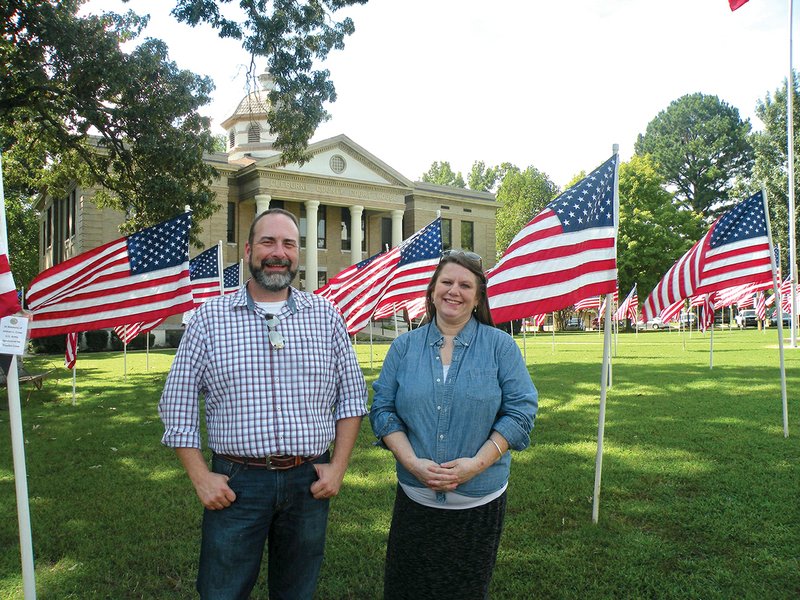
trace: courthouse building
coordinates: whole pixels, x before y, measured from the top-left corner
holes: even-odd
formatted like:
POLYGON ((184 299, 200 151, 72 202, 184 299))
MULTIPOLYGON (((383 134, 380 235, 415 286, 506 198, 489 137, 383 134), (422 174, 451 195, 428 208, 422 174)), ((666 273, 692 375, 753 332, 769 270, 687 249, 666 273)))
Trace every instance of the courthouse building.
MULTIPOLYGON (((262 89, 248 94, 222 124, 226 132, 227 152, 210 154, 205 158, 219 173, 211 187, 221 208, 203 224, 200 239, 206 248, 223 241, 225 267, 242 259, 248 231, 255 214, 272 207, 284 208, 297 216, 301 227, 301 271, 294 285, 312 292, 344 268, 389 246, 395 246, 441 214, 444 248, 454 247, 475 251, 483 256, 485 268, 495 263, 495 220, 497 205, 493 194, 412 181, 343 134, 314 142, 307 147, 311 158, 306 164, 280 165, 280 153, 272 148, 273 139, 267 121, 267 92, 273 81, 262 74, 262 89)), ((43 196, 36 207, 40 210, 40 266, 42 270, 119 237, 123 214, 110 209, 99 209, 92 201, 94 190, 76 187, 65 198, 43 196)), ((202 250, 191 247, 191 258, 202 250)))

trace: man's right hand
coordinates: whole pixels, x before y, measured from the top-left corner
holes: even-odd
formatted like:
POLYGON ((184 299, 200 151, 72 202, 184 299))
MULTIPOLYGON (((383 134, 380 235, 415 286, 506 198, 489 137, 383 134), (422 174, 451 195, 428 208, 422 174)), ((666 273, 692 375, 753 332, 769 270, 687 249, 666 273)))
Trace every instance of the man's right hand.
POLYGON ((209 468, 200 450, 193 448, 176 448, 175 450, 196 490, 197 495, 205 508, 211 510, 219 510, 230 506, 236 499, 236 495, 227 483, 229 478, 225 475, 212 472, 209 468))
POLYGON ((236 499, 236 494, 227 484, 228 478, 226 475, 210 472, 198 478, 197 481, 193 481, 197 495, 205 508, 211 510, 219 510, 229 507, 236 499))

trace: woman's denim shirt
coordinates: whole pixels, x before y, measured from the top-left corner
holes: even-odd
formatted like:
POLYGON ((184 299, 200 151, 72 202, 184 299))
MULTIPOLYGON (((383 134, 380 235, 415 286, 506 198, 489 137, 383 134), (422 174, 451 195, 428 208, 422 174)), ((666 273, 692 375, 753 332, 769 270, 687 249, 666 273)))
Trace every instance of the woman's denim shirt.
MULTIPOLYGON (((503 331, 480 323, 473 317, 455 338, 451 365, 445 381, 440 353, 444 339, 434 322, 400 336, 392 343, 378 379, 373 383, 374 397, 369 417, 375 435, 380 439, 396 431, 405 432, 417 457, 429 459, 440 464, 461 457, 473 457, 487 440, 492 430, 499 432, 515 451, 528 447, 537 408, 537 392, 515 341, 503 331)), ((503 457, 481 473, 454 490, 466 496, 479 497, 499 490, 509 479, 510 455, 507 451, 503 457)), ((396 466, 399 482, 412 486, 425 487, 397 461, 396 466)))

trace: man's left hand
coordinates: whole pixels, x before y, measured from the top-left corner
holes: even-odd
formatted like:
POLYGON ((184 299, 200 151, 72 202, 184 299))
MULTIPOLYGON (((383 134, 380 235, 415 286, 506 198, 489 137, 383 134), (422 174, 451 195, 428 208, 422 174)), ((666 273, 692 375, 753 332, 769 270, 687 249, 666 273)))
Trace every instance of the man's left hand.
POLYGON ((344 476, 344 470, 338 468, 330 463, 315 464, 314 467, 317 473, 318 479, 311 485, 310 490, 315 499, 326 499, 336 496, 339 492, 344 476))

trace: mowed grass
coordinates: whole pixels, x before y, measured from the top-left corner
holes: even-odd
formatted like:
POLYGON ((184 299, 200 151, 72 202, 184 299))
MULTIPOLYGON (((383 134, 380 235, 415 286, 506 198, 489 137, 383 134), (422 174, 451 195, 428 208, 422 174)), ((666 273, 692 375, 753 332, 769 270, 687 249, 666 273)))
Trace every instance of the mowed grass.
MULTIPOLYGON (((783 436, 777 332, 715 331, 713 369, 709 368, 710 335, 655 332, 621 334, 613 345, 613 385, 608 391, 599 524, 591 524, 603 337, 594 332, 529 336, 524 341, 529 369, 540 393, 540 411, 529 450, 514 454, 506 522, 491 590, 491 598, 800 598, 800 349, 786 349, 790 437, 783 436)), ((38 597, 42 599, 192 599, 202 511, 188 480, 173 453, 159 444, 162 429, 156 406, 174 351, 151 351, 148 372, 144 352, 129 353, 125 381, 121 353, 80 355, 77 404, 71 405, 71 378, 59 356, 27 359, 28 370, 59 369, 22 404, 38 597)), ((372 445, 373 437, 365 421, 341 495, 332 503, 326 555, 317 596, 321 599, 380 599, 385 546, 395 487, 392 456, 372 445)), ((2 409, 0 422, 0 599, 23 598, 8 410, 2 409)), ((359 343, 356 349, 369 384, 375 379, 388 346, 359 343)), ((253 598, 267 598, 263 572, 253 598)), ((448 540, 442 540, 442 553, 451 551, 448 540)))

